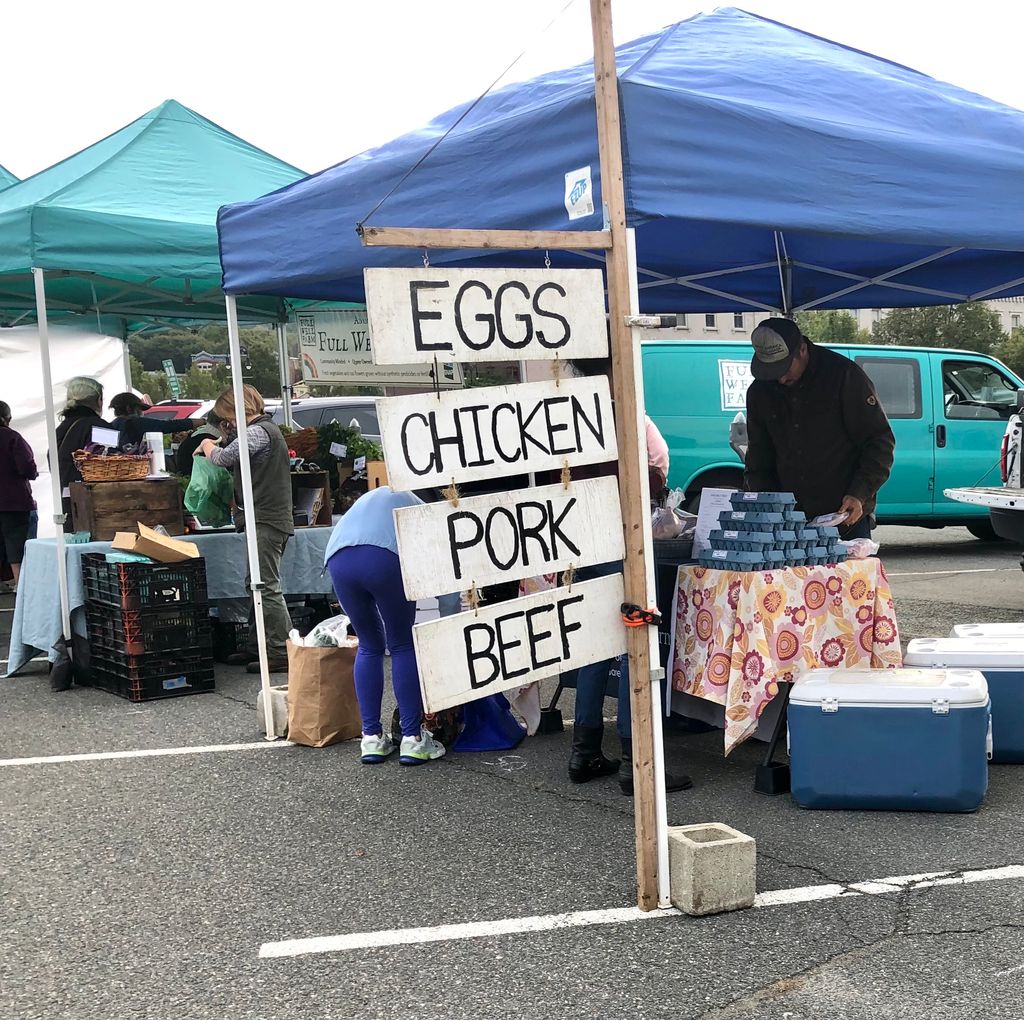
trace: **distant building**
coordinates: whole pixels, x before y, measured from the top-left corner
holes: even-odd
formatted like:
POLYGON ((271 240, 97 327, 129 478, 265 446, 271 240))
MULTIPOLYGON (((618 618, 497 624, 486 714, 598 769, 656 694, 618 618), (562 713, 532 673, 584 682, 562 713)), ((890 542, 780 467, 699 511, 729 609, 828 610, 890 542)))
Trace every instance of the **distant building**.
MULTIPOLYGON (((727 312, 689 313, 677 315, 677 327, 673 329, 644 330, 644 339, 659 340, 695 339, 702 340, 749 340, 750 333, 759 321, 773 313, 753 311, 749 312, 727 312)), ((1008 333, 1017 328, 1024 328, 1024 296, 985 301, 985 305, 999 316, 1001 327, 1008 333)), ((857 320, 858 328, 869 332, 873 331, 877 323, 890 310, 885 308, 849 309, 850 314, 857 320)))
POLYGON ((208 352, 202 351, 191 356, 192 367, 202 372, 211 372, 218 367, 227 367, 229 358, 227 354, 212 354, 208 352))

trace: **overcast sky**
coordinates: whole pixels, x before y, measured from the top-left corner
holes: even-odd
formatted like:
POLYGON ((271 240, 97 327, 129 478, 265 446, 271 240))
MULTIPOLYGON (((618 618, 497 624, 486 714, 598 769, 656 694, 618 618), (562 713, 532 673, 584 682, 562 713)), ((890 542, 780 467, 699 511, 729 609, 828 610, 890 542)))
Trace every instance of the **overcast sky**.
MULTIPOLYGON (((541 32, 567 0, 357 0, 264 2, 260 0, 185 0, 159 5, 113 0, 52 0, 34 3, 4 3, 0 21, 4 39, 0 67, 4 101, 0 109, 0 163, 21 178, 38 171, 128 123, 167 98, 174 98, 261 148, 312 173, 424 123, 438 113, 478 94, 524 49, 527 53, 506 80, 515 80, 590 58, 589 0, 576 0, 546 32, 541 32)), ((1009 0, 982 0, 944 5, 916 0, 747 0, 743 8, 884 57, 1023 109, 1024 5, 1009 0)), ((616 42, 622 42, 715 7, 686 0, 613 0, 616 42)))

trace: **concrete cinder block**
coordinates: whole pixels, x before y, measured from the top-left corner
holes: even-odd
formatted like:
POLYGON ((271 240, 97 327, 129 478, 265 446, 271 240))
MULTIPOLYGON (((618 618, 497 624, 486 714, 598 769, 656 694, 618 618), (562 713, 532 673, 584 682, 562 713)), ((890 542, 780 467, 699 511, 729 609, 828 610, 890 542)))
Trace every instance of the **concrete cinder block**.
POLYGON ((756 845, 754 839, 722 823, 701 824, 668 827, 671 903, 687 914, 700 916, 748 908, 754 904, 756 889, 756 845))
MULTIPOLYGON (((284 685, 274 685, 270 687, 271 699, 271 705, 274 736, 283 737, 287 736, 288 726, 287 684, 284 685)), ((258 724, 261 731, 266 733, 263 691, 261 687, 257 697, 257 708, 258 724)))

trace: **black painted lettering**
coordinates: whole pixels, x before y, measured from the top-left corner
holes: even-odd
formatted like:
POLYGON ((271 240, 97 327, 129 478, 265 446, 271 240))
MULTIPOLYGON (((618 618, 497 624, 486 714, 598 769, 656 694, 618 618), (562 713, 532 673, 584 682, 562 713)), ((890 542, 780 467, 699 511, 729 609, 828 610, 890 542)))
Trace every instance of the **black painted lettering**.
POLYGON ((431 411, 428 415, 433 445, 433 460, 437 470, 448 470, 449 466, 442 452, 444 447, 454 447, 457 453, 458 465, 464 469, 467 465, 467 459, 461 417, 458 411, 452 416, 452 423, 454 427, 454 433, 450 435, 442 435, 438 425, 437 412, 431 411))
POLYGON ((521 640, 515 639, 503 632, 503 626, 521 620, 525 614, 520 610, 495 618, 495 631, 501 668, 502 679, 514 679, 529 672, 529 665, 524 665, 518 670, 511 669, 506 654, 523 645, 521 640))
POLYGON ((523 561, 524 566, 530 566, 528 539, 532 539, 539 545, 541 552, 541 562, 547 561, 550 557, 550 550, 544 538, 544 534, 547 517, 543 503, 532 501, 526 501, 517 505, 517 519, 521 538, 523 561), (527 515, 531 510, 536 512, 537 516, 533 524, 527 523, 527 515))
POLYGON ((565 345, 571 337, 571 328, 569 322, 561 315, 556 312, 541 307, 540 298, 547 290, 554 290, 562 297, 566 297, 566 291, 557 283, 550 281, 541 285, 534 294, 533 301, 534 312, 539 316, 558 321, 562 327, 562 335, 557 339, 550 337, 540 328, 536 328, 536 336, 540 345, 549 349, 556 349, 565 345))
POLYGON ((490 313, 485 314, 479 313, 473 317, 478 322, 486 323, 488 328, 485 338, 481 341, 477 341, 471 338, 466 331, 463 320, 462 307, 463 298, 471 288, 479 288, 490 302, 493 293, 483 282, 476 280, 468 280, 458 291, 455 302, 455 325, 458 332, 465 345, 473 350, 483 350, 487 348, 493 343, 495 336, 495 316, 490 313))
POLYGON ((515 313, 515 320, 524 324, 524 335, 521 339, 516 340, 509 336, 504 327, 503 302, 505 296, 510 290, 520 293, 529 301, 530 293, 528 289, 521 281, 509 281, 498 288, 495 297, 495 316, 499 336, 503 344, 508 348, 517 350, 526 347, 533 340, 534 330, 532 318, 529 314, 515 313))
POLYGON ((469 624, 464 631, 464 638, 466 658, 471 688, 478 689, 487 686, 499 676, 500 666, 498 658, 494 655, 495 633, 488 624, 469 624), (477 664, 481 659, 489 663, 490 669, 489 675, 482 679, 477 674, 477 664), (481 647, 476 647, 475 638, 478 634, 486 638, 486 643, 481 647))
POLYGON ((566 620, 566 609, 583 601, 584 595, 576 595, 556 601, 559 632, 561 637, 562 647, 562 660, 568 660, 571 656, 569 635, 582 629, 582 624, 578 622, 573 623, 566 620))
POLYGON ((476 457, 467 460, 465 466, 475 467, 486 466, 494 464, 494 459, 485 455, 483 433, 480 422, 480 414, 488 409, 487 405, 471 405, 459 410, 458 415, 466 414, 471 420, 471 433, 476 449, 476 457))
POLYGON ((413 424, 418 423, 426 427, 429 433, 433 432, 432 424, 425 415, 417 412, 410 415, 402 422, 400 433, 401 446, 404 460, 407 467, 417 475, 422 476, 439 467, 436 448, 424 467, 418 467, 413 461, 410 446, 410 431, 413 424))
POLYGON ((419 306, 419 290, 447 289, 450 285, 448 281, 411 280, 409 285, 410 295, 410 303, 413 325, 414 345, 416 350, 429 351, 452 351, 452 346, 451 342, 429 343, 423 340, 421 326, 422 322, 439 320, 443 318, 442 313, 434 311, 422 311, 419 306))
POLYGON ((569 425, 565 423, 560 423, 552 420, 552 410, 556 405, 569 404, 569 397, 556 397, 545 400, 545 421, 548 439, 548 446, 551 453, 555 455, 564 455, 577 452, 579 448, 571 445, 564 447, 556 447, 556 434, 562 431, 569 432, 569 425))
POLYGON ((549 603, 527 610, 525 615, 527 638, 529 644, 531 663, 533 670, 538 670, 554 664, 560 661, 560 657, 556 653, 551 659, 541 659, 537 657, 541 643, 553 636, 553 632, 549 630, 540 632, 534 630, 534 618, 552 612, 555 608, 553 604, 549 603))
POLYGON ((573 509, 578 501, 573 497, 568 500, 561 514, 556 517, 553 503, 549 500, 547 505, 550 530, 550 541, 553 559, 560 559, 565 554, 559 549, 558 542, 559 538, 574 556, 580 556, 580 550, 565 533, 561 530, 563 522, 573 509))
POLYGON ((483 536, 483 526, 478 516, 466 511, 458 511, 450 514, 447 519, 448 541, 450 554, 453 568, 456 579, 462 579, 462 571, 460 551, 471 548, 479 542, 483 536), (462 537, 458 536, 459 525, 462 521, 470 523, 472 531, 462 537))
POLYGON ((521 404, 517 404, 517 420, 520 442, 523 453, 523 460, 528 459, 528 443, 531 443, 544 454, 549 454, 548 448, 529 432, 533 420, 543 408, 543 400, 534 406, 525 419, 523 415, 523 408, 521 404))
POLYGON ((508 508, 501 506, 493 509, 488 513, 484 529, 485 535, 485 547, 492 564, 499 569, 508 570, 519 559, 520 544, 516 518, 508 508), (497 520, 503 520, 507 522, 511 537, 512 553, 504 562, 495 546, 494 535, 497 520))
POLYGON ((580 398, 576 396, 571 397, 572 418, 575 434, 577 451, 582 452, 584 448, 581 432, 581 422, 586 427, 602 449, 605 447, 605 427, 599 393, 593 393, 594 409, 593 419, 588 418, 580 398))
POLYGON ((498 412, 510 412, 515 420, 516 414, 516 406, 507 402, 494 406, 491 417, 491 430, 494 449, 500 459, 506 463, 514 463, 526 456, 523 450, 516 448, 511 456, 502 447, 499 437, 498 412))

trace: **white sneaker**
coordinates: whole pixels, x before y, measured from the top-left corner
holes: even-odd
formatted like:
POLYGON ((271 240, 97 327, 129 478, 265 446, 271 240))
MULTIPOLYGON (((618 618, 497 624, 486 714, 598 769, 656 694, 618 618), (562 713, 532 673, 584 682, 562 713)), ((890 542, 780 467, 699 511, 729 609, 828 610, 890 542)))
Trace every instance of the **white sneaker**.
POLYGON ((400 764, 411 766, 421 765, 444 756, 447 751, 441 742, 435 741, 432 732, 422 727, 419 738, 412 736, 403 737, 400 747, 400 764))
POLYGON ((373 765, 382 763, 396 750, 396 746, 389 736, 383 734, 371 735, 363 734, 360 747, 361 763, 373 765))

